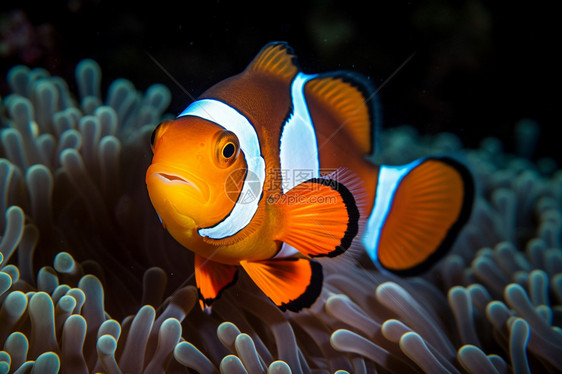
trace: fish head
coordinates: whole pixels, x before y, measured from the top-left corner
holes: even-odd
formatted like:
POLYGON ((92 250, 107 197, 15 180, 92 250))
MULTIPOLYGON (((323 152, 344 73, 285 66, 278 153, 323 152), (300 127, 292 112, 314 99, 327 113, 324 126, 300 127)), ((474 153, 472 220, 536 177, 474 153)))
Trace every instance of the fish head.
POLYGON ((153 160, 146 173, 146 183, 150 199, 164 226, 176 240, 186 247, 194 251, 202 241, 197 232, 198 228, 211 227, 225 218, 232 209, 241 190, 247 170, 244 154, 240 149, 239 140, 235 134, 212 122, 193 116, 185 116, 174 120, 162 122, 154 131, 151 140, 153 152, 153 160))

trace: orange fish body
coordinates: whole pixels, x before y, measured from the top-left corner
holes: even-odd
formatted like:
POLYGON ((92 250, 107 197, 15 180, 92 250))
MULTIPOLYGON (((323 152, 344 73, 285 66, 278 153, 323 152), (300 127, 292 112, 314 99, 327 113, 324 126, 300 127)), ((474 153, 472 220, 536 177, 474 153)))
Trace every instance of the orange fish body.
POLYGON ((181 113, 176 120, 163 122, 154 131, 152 141, 154 156, 146 177, 149 196, 164 226, 177 241, 195 253, 195 277, 203 305, 210 306, 222 290, 233 283, 240 265, 270 299, 283 310, 297 311, 312 304, 322 288, 322 268, 313 257, 333 257, 346 251, 355 243, 362 244, 374 262, 391 271, 400 273, 421 269, 437 259, 450 244, 468 217, 473 197, 472 179, 463 166, 450 158, 425 158, 401 167, 376 166, 365 159, 372 151, 375 109, 370 103, 372 91, 363 79, 354 74, 342 72, 307 76, 298 70, 291 49, 284 43, 272 43, 264 47, 244 72, 214 85, 181 113))

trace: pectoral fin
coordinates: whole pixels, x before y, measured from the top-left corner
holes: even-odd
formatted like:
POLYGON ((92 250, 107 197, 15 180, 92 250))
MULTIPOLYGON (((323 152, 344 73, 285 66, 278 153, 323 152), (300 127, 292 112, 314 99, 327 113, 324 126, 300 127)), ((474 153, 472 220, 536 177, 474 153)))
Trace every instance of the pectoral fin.
POLYGON ((348 249, 359 230, 360 213, 354 195, 345 184, 335 179, 327 178, 314 178, 296 186, 278 199, 275 203, 282 216, 282 226, 277 239, 291 245, 304 255, 312 257, 333 257, 342 253, 348 249))

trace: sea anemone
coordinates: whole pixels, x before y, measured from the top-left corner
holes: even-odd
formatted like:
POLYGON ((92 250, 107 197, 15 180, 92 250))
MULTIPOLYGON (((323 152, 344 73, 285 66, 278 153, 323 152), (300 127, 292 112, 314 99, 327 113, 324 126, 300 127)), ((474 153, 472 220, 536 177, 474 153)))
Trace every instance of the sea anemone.
POLYGON ((527 120, 518 127, 518 155, 504 153, 499 139, 485 139, 478 150, 463 149, 459 138, 449 133, 421 137, 409 126, 384 131, 377 162, 400 164, 427 154, 452 154, 464 160, 474 174, 479 191, 472 216, 447 258, 421 277, 401 278, 378 270, 362 258, 326 263, 325 285, 317 303, 300 313, 281 312, 244 276, 214 304, 211 315, 200 312, 193 280, 193 262, 190 252, 175 243, 161 227, 149 203, 143 177, 151 157, 149 138, 154 125, 163 119, 171 98, 168 88, 157 84, 140 93, 129 80, 119 79, 110 84, 105 100, 101 93, 101 70, 93 60, 84 60, 76 68, 77 95, 71 94, 68 83, 44 70, 15 66, 6 78, 12 93, 1 101, 0 198, 0 288, 0 373, 182 373, 189 372, 212 373, 409 372, 496 373, 562 370, 562 196, 562 174, 551 160, 529 161, 537 126, 527 120))

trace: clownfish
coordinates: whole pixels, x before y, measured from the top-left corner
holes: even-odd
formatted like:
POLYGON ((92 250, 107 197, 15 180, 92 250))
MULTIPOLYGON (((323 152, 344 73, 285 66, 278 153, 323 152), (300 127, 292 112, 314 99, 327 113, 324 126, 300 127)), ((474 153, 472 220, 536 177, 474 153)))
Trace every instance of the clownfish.
POLYGON ((471 175, 461 163, 446 157, 423 158, 402 166, 375 165, 365 158, 373 152, 377 112, 372 100, 373 88, 358 74, 343 71, 309 75, 299 71, 293 51, 286 43, 274 42, 265 46, 243 72, 220 82, 206 91, 174 120, 164 121, 155 128, 151 138, 153 159, 145 174, 149 197, 163 225, 175 240, 194 253, 195 277, 202 308, 209 308, 225 288, 233 284, 241 267, 258 287, 282 310, 298 311, 312 305, 321 292, 323 279, 322 266, 313 258, 338 256, 354 245, 362 246, 375 264, 389 271, 406 274, 426 267, 437 260, 451 244, 470 215, 473 199, 473 184, 471 175))

